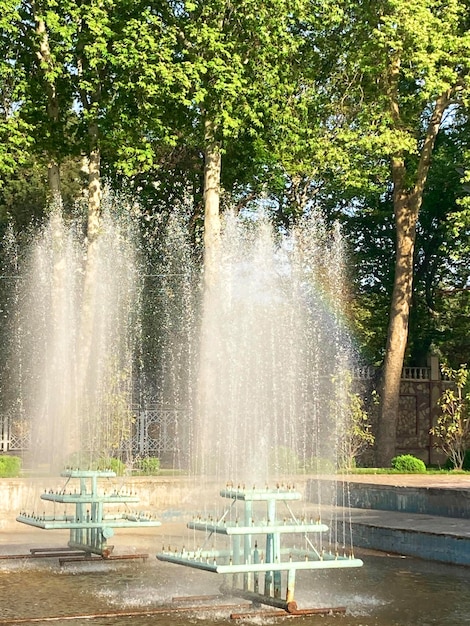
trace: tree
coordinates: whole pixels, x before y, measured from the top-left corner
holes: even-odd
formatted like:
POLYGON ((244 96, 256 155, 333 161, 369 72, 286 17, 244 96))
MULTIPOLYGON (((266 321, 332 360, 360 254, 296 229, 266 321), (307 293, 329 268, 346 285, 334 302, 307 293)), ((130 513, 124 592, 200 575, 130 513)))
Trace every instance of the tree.
MULTIPOLYGON (((377 437, 377 462, 388 467, 394 454, 401 374, 408 340, 416 244, 416 231, 438 133, 455 122, 457 112, 467 105, 470 37, 468 28, 470 15, 468 2, 433 0, 369 0, 360 3, 343 0, 334 3, 334 10, 324 29, 318 32, 306 29, 306 47, 321 72, 305 76, 297 110, 311 120, 319 116, 313 135, 316 147, 304 141, 316 165, 324 155, 322 168, 308 167, 305 153, 301 151, 303 166, 295 175, 307 175, 307 183, 323 182, 323 188, 341 184, 350 198, 391 198, 395 239, 393 281, 390 302, 386 348, 384 353, 380 416, 377 437)), ((354 200, 347 208, 353 212, 362 210, 354 200)), ((318 183, 312 193, 318 194, 318 183)))
POLYGON ((24 1, 20 3, 16 23, 20 36, 16 42, 17 67, 22 70, 26 78, 24 97, 18 104, 19 115, 29 126, 32 138, 29 162, 46 168, 49 188, 48 200, 61 197, 61 166, 63 161, 77 154, 75 136, 78 118, 73 109, 73 91, 70 79, 72 68, 70 61, 70 23, 66 29, 61 25, 54 12, 58 6, 45 0, 24 1))
POLYGON ((467 384, 469 375, 466 365, 462 365, 456 370, 443 365, 442 372, 454 384, 454 388, 449 388, 444 391, 438 402, 441 412, 434 427, 429 431, 435 438, 435 446, 446 454, 455 469, 462 469, 465 458, 465 453, 470 443, 470 395, 467 384))
MULTIPOLYGON (((44 19, 39 8, 33 0, 31 3, 32 15, 35 25, 35 33, 37 37, 37 57, 40 70, 44 78, 44 83, 47 100, 46 109, 51 128, 58 127, 60 116, 60 109, 58 89, 56 83, 56 76, 57 71, 55 61, 52 55, 49 43, 49 38, 44 19)), ((56 149, 52 149, 48 166, 48 178, 50 191, 53 198, 56 199, 61 197, 60 179, 60 169, 59 160, 55 154, 56 149)), ((59 145, 56 143, 55 148, 59 145)))
POLYGON ((219 233, 220 193, 223 155, 229 144, 235 143, 244 133, 263 136, 271 124, 278 123, 279 102, 284 101, 290 92, 289 76, 298 42, 293 28, 302 9, 302 1, 269 0, 261 4, 250 0, 241 0, 235 3, 214 1, 208 2, 185 2, 173 13, 178 46, 175 56, 183 70, 177 80, 178 101, 184 105, 186 119, 190 119, 195 143, 199 144, 204 160, 204 237, 207 277, 211 272, 210 266, 219 233))
POLYGON ((26 158, 32 141, 31 128, 21 117, 18 104, 24 97, 26 86, 26 75, 18 61, 18 47, 20 36, 18 3, 14 0, 1 0, 0 5, 0 189, 6 176, 12 173, 26 158))
POLYGON ((329 69, 329 79, 323 88, 329 93, 331 112, 326 125, 336 149, 336 177, 350 188, 360 190, 382 188, 382 193, 391 193, 395 231, 395 259, 386 348, 384 357, 380 417, 377 438, 377 462, 388 467, 395 451, 396 429, 401 374, 408 338, 417 224, 437 137, 444 124, 452 124, 452 116, 467 102, 470 36, 468 31, 469 9, 467 2, 432 0, 378 0, 357 3, 346 0, 337 4, 341 12, 341 18, 331 32, 330 39, 344 44, 335 58, 325 54, 325 61, 329 69))
POLYGON ((54 195, 61 195, 69 208, 80 194, 82 183, 76 138, 77 116, 73 109, 73 95, 69 78, 70 67, 63 59, 69 59, 66 36, 46 26, 46 18, 54 24, 53 12, 46 2, 38 0, 34 2, 5 2, 1 12, 4 23, 0 29, 2 53, 1 71, 5 70, 0 85, 3 94, 2 101, 4 105, 5 135, 0 130, 0 153, 5 154, 4 168, 0 165, 0 219, 2 225, 11 218, 18 232, 24 231, 31 220, 41 219, 48 203, 54 195), (61 173, 65 181, 65 194, 61 182, 61 173))
MULTIPOLYGON (((407 364, 426 367, 430 351, 455 367, 465 360, 468 353, 468 292, 465 288, 468 280, 469 252, 466 244, 468 233, 466 210, 461 205, 468 192, 461 179, 468 134, 465 123, 454 120, 453 127, 444 129, 438 136, 417 225, 414 259, 414 274, 409 337, 406 353, 407 364)), ((350 252, 351 274, 355 294, 349 313, 362 354, 366 361, 379 366, 383 359, 387 332, 387 315, 393 287, 394 263, 394 230, 392 194, 373 193, 362 197, 357 194, 349 201, 343 190, 330 188, 330 202, 324 204, 332 216, 340 220, 350 252)))
MULTIPOLYGON (((357 459, 368 447, 373 445, 375 439, 373 434, 369 416, 364 406, 364 401, 360 394, 352 390, 352 378, 348 372, 341 382, 341 389, 339 393, 340 397, 335 400, 343 403, 343 421, 339 426, 338 455, 338 468, 345 470, 349 470, 355 467, 357 459)), ((373 399, 375 402, 375 393, 373 399)))
POLYGON ((455 367, 466 359, 468 352, 456 349, 455 339, 462 338, 464 343, 468 327, 463 318, 468 310, 465 306, 465 288, 468 282, 469 250, 465 243, 468 239, 468 228, 466 212, 461 204, 468 192, 462 181, 462 165, 465 161, 465 153, 468 135, 465 124, 455 121, 451 129, 445 129, 438 136, 418 221, 415 251, 413 296, 410 319, 410 338, 407 351, 412 364, 426 365, 426 357, 432 350, 440 355, 441 359, 455 367), (450 302, 455 299, 459 295, 460 311, 450 302))
POLYGON ((385 106, 388 110, 387 131, 391 132, 391 140, 388 146, 393 187, 393 199, 396 234, 395 273, 381 391, 381 410, 377 440, 378 464, 388 466, 395 451, 396 428, 401 374, 408 335, 409 315, 412 295, 413 267, 417 223, 435 144, 446 111, 462 102, 465 93, 469 66, 468 47, 470 43, 466 7, 457 2, 430 2, 418 0, 412 3, 407 2, 385 3, 383 15, 378 14, 375 35, 382 61, 381 76, 385 106))
MULTIPOLYGON (((137 54, 136 47, 128 50, 121 46, 131 22, 135 27, 135 17, 143 7, 138 3, 130 4, 124 0, 87 0, 78 4, 69 0, 25 0, 16 16, 18 30, 21 34, 16 43, 17 66, 26 76, 25 96, 18 106, 20 119, 29 125, 34 138, 33 151, 37 160, 44 159, 48 165, 52 195, 60 194, 60 169, 62 164, 73 157, 86 163, 88 182, 88 236, 91 245, 99 229, 103 154, 109 170, 122 156, 123 151, 130 141, 136 142, 134 152, 141 156, 141 145, 137 145, 135 128, 142 127, 142 120, 132 109, 139 94, 138 89, 134 100, 125 98, 136 81, 128 81, 128 56, 137 54), (127 143, 122 141, 127 129, 130 133, 127 143), (126 90, 122 87, 129 82, 126 90)), ((153 78, 159 83, 159 75, 155 70, 153 78)))

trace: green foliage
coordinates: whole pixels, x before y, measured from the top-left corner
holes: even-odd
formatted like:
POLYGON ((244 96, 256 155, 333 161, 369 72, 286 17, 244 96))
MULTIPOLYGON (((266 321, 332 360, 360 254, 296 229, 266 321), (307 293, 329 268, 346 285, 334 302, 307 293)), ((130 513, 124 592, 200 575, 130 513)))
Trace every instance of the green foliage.
POLYGON ((18 57, 20 53, 20 28, 19 3, 14 0, 1 0, 0 5, 0 190, 3 186, 4 177, 15 172, 23 162, 33 141, 30 127, 21 116, 18 105, 23 100, 27 85, 27 77, 25 69, 18 64, 18 57))
POLYGON ((437 304, 437 319, 439 326, 435 329, 438 336, 437 346, 439 351, 453 367, 457 367, 468 358, 470 351, 470 334, 469 330, 470 318, 470 290, 466 288, 451 287, 450 289, 441 290, 442 298, 437 304))
POLYGON ((468 183, 462 164, 468 163, 468 82, 469 56, 468 5, 452 0, 444 6, 424 0, 397 0, 391 3, 318 0, 313 7, 303 0, 246 1, 233 4, 212 0, 157 4, 111 0, 105 3, 42 0, 34 3, 0 0, 0 229, 12 215, 17 230, 23 230, 32 218, 41 217, 47 200, 46 170, 50 157, 60 162, 63 197, 68 207, 81 193, 82 180, 76 170, 79 157, 90 152, 90 126, 96 125, 103 172, 114 181, 142 192, 148 217, 190 195, 196 219, 201 199, 205 118, 211 118, 223 151, 222 182, 226 204, 239 208, 266 198, 279 222, 286 227, 314 203, 326 205, 332 219, 341 216, 353 256, 357 290, 349 311, 366 357, 377 364, 383 359, 393 282, 395 237, 390 174, 390 157, 404 154, 406 189, 413 189, 432 106, 443 90, 452 90, 452 115, 447 118, 442 141, 437 140, 418 224, 409 354, 416 363, 433 344, 453 363, 461 363, 468 350, 469 291, 465 289, 469 254, 468 183), (43 19, 50 49, 49 63, 39 59, 37 18, 43 19), (397 83, 390 70, 393 58, 400 60, 397 83), (392 116, 390 99, 394 90, 396 116, 392 116), (64 190, 66 179, 70 180, 70 192, 64 190))
POLYGON ((469 371, 466 365, 462 365, 456 370, 446 366, 441 367, 443 373, 454 385, 445 390, 438 401, 441 412, 437 419, 435 426, 429 431, 436 439, 434 443, 435 447, 443 451, 449 458, 454 468, 463 469, 466 449, 470 446, 470 408, 469 371))
POLYGON ((20 457, 15 456, 1 455, 0 458, 0 477, 8 478, 12 477, 16 477, 20 475, 22 465, 22 461, 20 457))
POLYGON ((126 466, 124 462, 117 458, 113 457, 107 458, 102 458, 97 461, 94 465, 95 465, 94 469, 101 471, 110 470, 114 472, 118 476, 123 476, 126 470, 126 466))
POLYGON ((424 462, 420 459, 414 456, 409 454, 396 456, 392 459, 391 464, 392 468, 400 472, 405 473, 426 473, 426 466, 424 462))
POLYGON ((136 469, 140 472, 147 475, 158 475, 160 472, 160 459, 157 457, 145 457, 138 460, 135 464, 136 469))
POLYGON ((346 372, 340 379, 336 379, 335 395, 332 401, 333 409, 337 411, 339 425, 338 450, 338 467, 342 469, 350 469, 356 466, 356 460, 375 440, 368 414, 364 407, 364 402, 360 394, 353 391, 352 387, 353 381, 350 373, 346 372))
MULTIPOLYGON (((407 360, 409 364, 425 366, 430 351, 437 352, 454 366, 464 362, 470 349, 468 322, 470 318, 470 291, 465 288, 468 275, 470 222, 458 202, 469 192, 461 180, 461 163, 465 162, 469 132, 468 125, 462 122, 451 128, 444 129, 438 137, 418 220, 414 260, 413 299, 410 317, 410 336, 407 349, 407 360)), ((355 284, 355 296, 350 306, 350 312, 364 357, 370 362, 378 364, 382 362, 387 333, 387 323, 393 285, 395 237, 391 194, 371 194, 355 198, 355 209, 341 215, 337 209, 345 195, 341 189, 332 199, 331 214, 341 220, 344 236, 352 253, 350 257, 352 279, 355 284)))
POLYGON ((357 459, 365 449, 373 445, 375 440, 367 411, 365 411, 363 400, 358 393, 354 393, 348 392, 349 404, 349 413, 345 445, 342 450, 343 454, 341 461, 340 466, 348 469, 354 467, 357 459))
POLYGON ((470 346, 468 329, 470 294, 465 288, 468 279, 470 223, 460 203, 469 191, 462 182, 461 164, 467 160, 465 154, 468 149, 468 125, 457 119, 455 126, 440 133, 437 140, 418 222, 414 268, 413 299, 410 322, 410 338, 408 349, 411 364, 424 365, 430 350, 440 353, 441 359, 455 367, 467 359, 470 346))

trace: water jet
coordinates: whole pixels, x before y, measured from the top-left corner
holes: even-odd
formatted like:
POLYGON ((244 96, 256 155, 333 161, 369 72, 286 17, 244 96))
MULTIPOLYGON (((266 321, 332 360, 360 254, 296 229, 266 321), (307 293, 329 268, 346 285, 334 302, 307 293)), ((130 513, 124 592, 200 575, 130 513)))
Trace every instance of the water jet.
MULTIPOLYGON (((200 308, 193 310, 182 334, 175 327, 178 314, 169 308, 162 317, 166 321, 161 355, 172 357, 161 364, 162 390, 161 405, 178 409, 184 404, 187 410, 174 438, 175 458, 184 459, 186 470, 199 481, 222 481, 234 475, 247 484, 273 483, 285 476, 306 475, 322 463, 335 470, 347 405, 342 385, 353 362, 350 339, 340 313, 343 287, 339 237, 311 219, 291 236, 281 236, 265 218, 251 224, 227 215, 217 261, 218 270, 200 308)), ((28 327, 30 305, 25 307, 22 328, 30 328, 39 345, 23 339, 23 414, 32 420, 41 462, 53 460, 52 469, 77 454, 79 468, 84 460, 96 461, 130 440, 132 391, 136 374, 128 365, 133 362, 140 294, 137 262, 132 242, 113 219, 103 226, 103 238, 97 248, 97 292, 92 299, 83 282, 83 243, 58 217, 37 238, 35 259, 42 270, 32 270, 27 305, 35 298, 37 285, 41 285, 41 304, 28 327), (33 347, 35 360, 26 354, 33 347)), ((190 522, 187 529, 228 543, 191 556, 184 551, 159 553, 158 559, 230 577, 230 589, 289 612, 297 611, 294 593, 297 571, 359 567, 363 563, 351 554, 337 554, 333 541, 330 549, 323 535, 336 533, 331 523, 317 521, 318 513, 304 520, 290 506, 302 500, 300 491, 282 484, 274 488, 226 488, 219 493, 229 503, 226 515, 190 522), (279 517, 279 506, 286 507, 286 521, 279 517), (300 537, 304 545, 296 548, 293 537, 300 537), (230 514, 239 519, 229 524, 230 514)), ((20 515, 18 521, 43 529, 70 529, 70 545, 79 547, 86 553, 110 557, 108 536, 120 523, 142 525, 141 519, 107 517, 101 507, 111 503, 99 496, 93 476, 75 470, 63 477, 80 481, 77 494, 45 493, 40 498, 56 505, 71 505, 75 510, 60 517, 20 515)), ((177 301, 167 279, 164 295, 170 301, 177 301)), ((189 294, 180 300, 192 304, 189 294)))

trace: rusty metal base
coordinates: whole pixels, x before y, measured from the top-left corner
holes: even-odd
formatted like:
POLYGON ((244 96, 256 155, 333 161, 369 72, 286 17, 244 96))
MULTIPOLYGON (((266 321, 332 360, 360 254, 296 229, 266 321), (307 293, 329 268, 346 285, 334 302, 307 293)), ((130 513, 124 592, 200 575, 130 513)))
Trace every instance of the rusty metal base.
MULTIPOLYGON (((216 605, 212 605, 213 610, 228 608, 247 608, 242 612, 234 612, 230 613, 230 619, 247 619, 255 617, 266 617, 273 618, 278 617, 282 618, 315 615, 323 616, 345 614, 347 608, 343 607, 324 607, 298 608, 296 602, 286 602, 280 599, 268 597, 264 595, 233 588, 221 587, 221 594, 210 595, 175 597, 171 600, 175 602, 180 602, 192 604, 192 610, 208 610, 207 606, 202 607, 193 603, 206 602, 212 600, 218 600, 225 597, 236 597, 250 602, 250 604, 216 605), (263 604, 273 608, 273 610, 260 608, 263 604)), ((183 607, 172 609, 178 611, 183 607)))
MULTIPOLYGON (((151 608, 136 610, 115 610, 103 612, 35 617, 0 618, 0 626, 18 624, 47 623, 47 622, 102 619, 110 619, 124 617, 142 617, 162 615, 169 615, 175 613, 189 613, 195 611, 211 611, 229 610, 249 608, 254 605, 238 603, 230 604, 212 604, 208 605, 200 604, 188 606, 151 608)), ((341 608, 330 608, 300 609, 293 613, 289 613, 283 610, 267 611, 256 610, 230 614, 230 619, 242 619, 260 616, 265 617, 278 617, 282 618, 312 615, 330 615, 344 613, 345 609, 341 608)), ((177 598, 179 600, 197 602, 221 596, 191 596, 193 597, 177 598)))
POLYGON ((345 614, 347 608, 343 607, 324 607, 319 608, 308 608, 291 610, 289 611, 281 609, 273 610, 257 610, 241 613, 231 613, 230 618, 235 620, 238 619, 244 619, 256 617, 267 617, 271 618, 278 617, 282 618, 291 617, 298 617, 314 615, 318 615, 323 616, 345 614))
POLYGON ((0 555, 0 560, 10 560, 33 559, 50 558, 73 557, 84 553, 79 551, 70 549, 65 547, 66 548, 34 548, 30 549, 30 553, 22 554, 10 554, 0 555))
POLYGON ((146 561, 149 557, 148 553, 111 555, 107 556, 93 556, 89 555, 77 556, 63 557, 59 558, 59 564, 62 565, 73 563, 84 562, 104 562, 120 560, 135 560, 140 559, 146 561))
POLYGON ((31 548, 30 553, 22 554, 14 554, 0 555, 0 560, 42 559, 45 558, 57 558, 61 566, 69 563, 88 562, 100 562, 120 560, 140 559, 147 560, 150 556, 146 553, 142 553, 115 555, 93 555, 82 550, 66 548, 31 548))

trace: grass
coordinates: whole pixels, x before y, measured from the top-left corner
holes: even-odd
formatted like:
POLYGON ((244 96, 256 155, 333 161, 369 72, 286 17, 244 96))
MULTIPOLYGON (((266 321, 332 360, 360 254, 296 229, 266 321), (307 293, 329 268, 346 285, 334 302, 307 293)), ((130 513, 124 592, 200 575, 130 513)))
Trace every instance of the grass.
MULTIPOLYGON (((403 474, 403 471, 396 470, 392 468, 355 468, 348 470, 349 475, 350 474, 376 475, 379 474, 384 475, 388 475, 403 474)), ((426 474, 433 475, 467 475, 470 473, 464 470, 446 469, 442 468, 428 467, 426 470, 426 474)), ((413 471, 408 473, 414 473, 413 471)))

